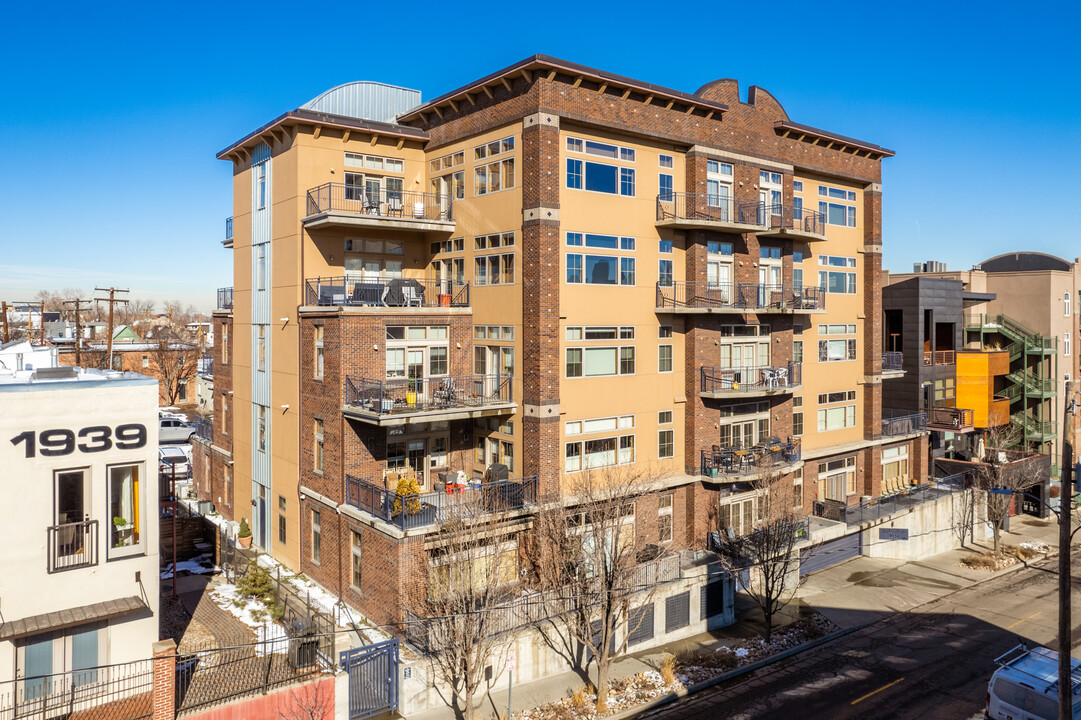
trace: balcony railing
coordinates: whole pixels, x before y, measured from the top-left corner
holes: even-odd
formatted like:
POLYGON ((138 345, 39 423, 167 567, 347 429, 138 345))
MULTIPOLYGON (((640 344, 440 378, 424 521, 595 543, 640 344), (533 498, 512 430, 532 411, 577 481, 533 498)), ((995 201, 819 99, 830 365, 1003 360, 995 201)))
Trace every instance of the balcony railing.
POLYGON ((801 458, 801 442, 790 438, 786 443, 773 436, 756 445, 747 447, 738 446, 724 447, 715 446, 712 450, 701 450, 701 462, 702 474, 708 477, 754 475, 798 462, 801 458))
POLYGON ((356 407, 377 415, 393 415, 442 410, 479 408, 513 403, 511 375, 473 375, 472 376, 387 379, 377 379, 346 377, 345 404, 356 407))
POLYGON ((766 232, 786 230, 819 235, 825 235, 826 218, 824 213, 786 204, 771 203, 762 207, 763 217, 757 224, 766 226, 766 232))
POLYGON ((884 352, 882 356, 882 371, 898 371, 902 370, 903 353, 899 352, 884 352))
POLYGON ((403 530, 443 523, 452 517, 479 517, 492 513, 518 510, 537 503, 537 476, 472 484, 449 491, 432 491, 409 495, 400 495, 393 489, 346 474, 347 503, 368 514, 403 530))
POLYGON ((905 435, 925 431, 927 427, 927 414, 923 412, 917 412, 882 410, 882 436, 890 436, 905 435))
POLYGON ((233 239, 233 217, 231 216, 225 219, 225 239, 229 240, 233 239))
POLYGON ((363 187, 338 183, 327 183, 311 189, 307 193, 307 213, 309 217, 331 212, 352 215, 408 221, 439 221, 448 222, 453 219, 451 196, 400 190, 368 190, 363 187))
POLYGON ((962 491, 973 481, 974 472, 966 471, 937 480, 932 484, 915 485, 902 491, 874 498, 852 505, 830 500, 816 501, 813 505, 813 514, 817 517, 844 522, 848 525, 857 525, 884 517, 945 496, 953 492, 962 491))
POLYGON ((213 443, 214 438, 213 425, 212 420, 205 418, 197 417, 195 421, 195 435, 209 443, 213 443))
POLYGON ((80 522, 68 523, 47 527, 47 540, 48 572, 53 573, 61 571, 97 565, 98 525, 97 519, 80 522))
POLYGON ((1052 436, 1056 435, 1056 423, 1053 421, 1041 421, 1033 417, 1026 412, 1018 412, 1011 415, 1010 419, 1011 423, 1023 430, 1026 436, 1052 436))
POLYGON ((459 283, 448 280, 425 280, 409 278, 390 278, 384 279, 352 276, 314 278, 306 280, 305 304, 309 306, 423 307, 470 307, 470 283, 459 283))
POLYGON ((936 429, 943 429, 957 431, 973 427, 974 421, 974 411, 970 409, 943 407, 935 407, 930 409, 930 417, 928 425, 936 429))
POLYGON ((785 365, 758 366, 731 368, 701 367, 700 372, 700 393, 722 393, 773 392, 788 389, 801 385, 801 364, 789 362, 785 365))
POLYGON ((939 365, 951 365, 955 364, 955 352, 950 349, 945 351, 924 351, 924 366, 939 365))
POLYGON ((0 716, 3 720, 51 718, 151 718, 153 713, 154 661, 150 659, 111 665, 98 665, 95 658, 92 667, 64 672, 32 676, 0 682, 0 716))
POLYGON ((234 305, 233 292, 233 287, 227 287, 217 289, 217 307, 223 309, 232 309, 234 305))
POLYGON ((825 288, 795 285, 775 285, 752 283, 721 283, 705 281, 678 281, 667 284, 657 282, 656 308, 667 309, 729 309, 736 311, 779 310, 819 310, 825 307, 825 288))
POLYGON ((764 225, 764 203, 757 201, 738 201, 732 197, 700 193, 661 193, 657 197, 656 215, 657 221, 681 220, 710 222, 756 226, 764 225))

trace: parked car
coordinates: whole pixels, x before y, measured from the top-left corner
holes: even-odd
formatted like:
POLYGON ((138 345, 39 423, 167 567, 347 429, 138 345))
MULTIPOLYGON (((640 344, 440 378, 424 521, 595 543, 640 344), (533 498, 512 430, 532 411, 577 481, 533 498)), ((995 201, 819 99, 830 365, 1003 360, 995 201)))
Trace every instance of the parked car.
MULTIPOLYGON (((999 667, 992 676, 988 687, 986 716, 994 720, 1055 720, 1059 717, 1058 686, 1058 653, 1042 647, 1027 649, 1025 645, 1018 645, 994 661, 999 667)), ((1071 680, 1073 687, 1073 716, 1078 717, 1081 712, 1081 701, 1077 688, 1081 680, 1081 660, 1071 658, 1071 680)))
POLYGON ((164 417, 159 419, 159 444, 170 443, 183 443, 190 442, 196 431, 196 427, 185 420, 169 417, 164 417))
POLYGON ((184 450, 178 447, 159 447, 159 476, 162 481, 170 480, 173 476, 173 470, 175 466, 175 477, 179 480, 186 480, 190 478, 192 472, 190 460, 184 450))

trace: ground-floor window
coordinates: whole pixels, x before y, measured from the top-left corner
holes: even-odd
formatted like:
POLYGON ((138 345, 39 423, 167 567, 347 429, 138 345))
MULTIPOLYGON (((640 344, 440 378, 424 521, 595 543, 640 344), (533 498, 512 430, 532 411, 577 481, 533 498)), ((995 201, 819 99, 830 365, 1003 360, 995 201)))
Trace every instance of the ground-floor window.
POLYGON ((825 499, 840 502, 846 502, 847 497, 856 493, 855 464, 855 456, 831 461, 819 463, 819 492, 825 499))

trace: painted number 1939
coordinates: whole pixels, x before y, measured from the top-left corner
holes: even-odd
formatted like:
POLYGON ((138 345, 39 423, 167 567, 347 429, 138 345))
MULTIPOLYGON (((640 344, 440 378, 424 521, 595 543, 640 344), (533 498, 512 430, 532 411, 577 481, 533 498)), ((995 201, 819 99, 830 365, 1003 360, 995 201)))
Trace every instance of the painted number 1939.
POLYGON ((143 424, 125 424, 112 428, 108 426, 92 426, 83 428, 77 432, 69 429, 51 429, 38 432, 26 431, 10 439, 13 445, 25 444, 25 458, 33 458, 39 451, 41 456, 62 456, 74 453, 76 449, 85 453, 103 452, 115 448, 124 450, 143 448, 147 442, 147 430, 143 424))

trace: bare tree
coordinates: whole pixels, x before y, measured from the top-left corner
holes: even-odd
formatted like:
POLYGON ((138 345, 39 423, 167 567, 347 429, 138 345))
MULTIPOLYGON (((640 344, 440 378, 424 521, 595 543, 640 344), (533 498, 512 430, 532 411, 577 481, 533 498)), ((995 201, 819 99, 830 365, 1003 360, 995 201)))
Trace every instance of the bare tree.
POLYGON ((162 333, 156 341, 153 349, 150 354, 150 369, 159 380, 159 394, 166 405, 173 405, 178 398, 181 386, 194 377, 198 367, 199 351, 197 347, 183 341, 170 339, 170 333, 162 333))
POLYGON ((275 713, 280 720, 331 720, 334 716, 334 705, 333 680, 320 679, 315 681, 298 686, 279 694, 275 713))
POLYGON ((1009 515, 1013 502, 1018 502, 1025 491, 1039 484, 1047 478, 1049 469, 1044 462, 1045 456, 1021 450, 1004 449, 1016 443, 1020 436, 1019 431, 1011 425, 987 429, 985 436, 986 448, 981 462, 976 465, 976 486, 986 493, 986 514, 993 531, 993 552, 997 555, 1000 551, 1001 526, 1009 515))
POLYGON ((951 493, 951 499, 953 510, 953 523, 952 528, 962 547, 965 547, 966 540, 970 537, 975 523, 976 497, 974 489, 969 488, 962 488, 960 492, 951 493))
POLYGON ((795 507, 794 485, 792 479, 771 468, 751 481, 752 490, 748 498, 753 501, 750 528, 739 515, 744 505, 721 505, 711 513, 713 526, 717 529, 724 566, 736 577, 738 585, 762 612, 764 617, 766 642, 771 642, 774 619, 792 601, 799 586, 799 556, 796 550, 797 543, 807 535, 806 525, 795 507))
MULTIPOLYGON (((513 597, 514 584, 517 579, 517 549, 497 535, 499 516, 490 514, 490 494, 483 488, 475 499, 467 498, 450 509, 448 517, 432 541, 438 547, 436 563, 429 573, 427 599, 419 606, 423 617, 419 630, 423 634, 421 644, 426 645, 434 677, 450 687, 451 697, 446 701, 458 715, 473 720, 479 705, 478 694, 489 689, 502 674, 509 642, 506 636, 501 634, 499 605, 513 597), (486 671, 489 666, 498 669, 490 675, 486 671)), ((408 502, 403 512, 411 512, 408 502)), ((422 506, 412 512, 422 512, 422 506)))
MULTIPOLYGON (((538 627, 550 644, 561 642, 569 659, 581 663, 583 649, 596 664, 596 708, 599 716, 607 711, 609 676, 613 661, 626 651, 629 637, 646 617, 644 612, 635 617, 630 605, 645 606, 651 602, 656 583, 649 573, 641 572, 634 534, 635 502, 652 488, 644 471, 627 468, 614 468, 603 470, 589 470, 566 476, 566 497, 549 502, 535 517, 530 555, 536 578, 543 592, 548 617, 538 627), (625 622, 627 629, 620 642, 614 641, 625 622)), ((579 666, 587 676, 589 661, 579 666)))

